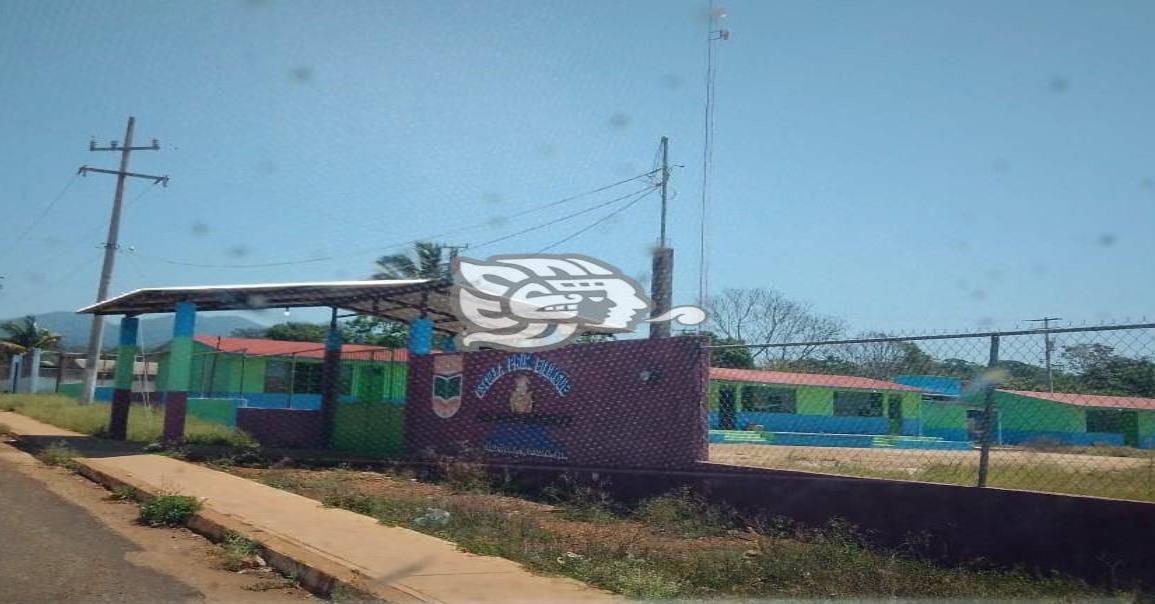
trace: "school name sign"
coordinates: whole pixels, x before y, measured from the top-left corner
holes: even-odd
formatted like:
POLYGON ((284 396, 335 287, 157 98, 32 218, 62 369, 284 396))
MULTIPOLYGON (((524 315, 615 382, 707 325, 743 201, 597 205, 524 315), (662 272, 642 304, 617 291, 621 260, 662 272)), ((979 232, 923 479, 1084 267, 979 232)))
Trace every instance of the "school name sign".
POLYGON ((535 374, 546 380, 560 396, 565 396, 570 392, 571 388, 570 378, 564 371, 548 360, 532 354, 524 353, 509 356, 502 362, 496 364, 485 373, 475 388, 474 393, 477 398, 484 398, 488 392, 502 377, 517 372, 527 372, 535 374))

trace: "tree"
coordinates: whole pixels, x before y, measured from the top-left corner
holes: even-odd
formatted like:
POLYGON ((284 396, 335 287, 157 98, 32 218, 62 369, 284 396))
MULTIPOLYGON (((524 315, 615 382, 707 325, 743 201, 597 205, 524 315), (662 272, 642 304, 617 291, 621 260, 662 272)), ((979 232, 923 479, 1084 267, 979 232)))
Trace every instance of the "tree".
POLYGON ((745 343, 732 338, 718 338, 715 334, 708 332, 702 332, 709 337, 711 346, 735 346, 731 348, 711 348, 710 367, 745 369, 755 369, 754 358, 749 348, 741 345, 745 343))
POLYGON ((361 315, 343 324, 341 328, 343 339, 346 343, 372 345, 393 348, 405 348, 408 342, 409 334, 408 327, 402 323, 377 317, 361 315))
POLYGON ((21 354, 32 348, 47 349, 54 349, 58 347, 62 336, 38 327, 34 316, 29 315, 20 320, 5 322, 0 328, 6 335, 0 339, 0 347, 6 355, 21 354))
MULTIPOLYGON (((764 288, 728 289, 717 296, 710 297, 706 303, 709 320, 708 328, 719 336, 741 342, 755 344, 822 341, 836 338, 844 332, 844 325, 840 320, 816 314, 806 305, 789 299, 777 291, 764 288)), ((759 365, 805 358, 817 349, 816 345, 799 347, 763 348, 754 349, 752 355, 759 365)))
POLYGON ((232 335, 238 337, 263 338, 286 341, 317 342, 324 342, 328 332, 328 325, 299 322, 289 322, 287 323, 279 324, 266 328, 250 328, 234 330, 232 335))
MULTIPOLYGON (((937 373, 938 365, 934 359, 913 342, 897 340, 844 345, 836 356, 855 366, 859 375, 878 379, 891 380, 897 375, 910 374, 937 373)), ((869 339, 888 338, 888 334, 878 333, 869 333, 859 336, 859 339, 869 339)))
POLYGON ((1148 397, 1155 397, 1155 363, 1147 358, 1131 358, 1116 354, 1114 348, 1100 344, 1080 344, 1064 347, 1062 355, 1065 366, 1076 374, 1076 388, 1083 392, 1090 393, 1148 397))
POLYGON ((447 257, 444 253, 446 249, 442 244, 431 242, 415 242, 412 258, 405 254, 396 254, 381 256, 376 262, 378 269, 372 276, 373 279, 384 280, 393 280, 437 278, 450 278, 450 264, 453 257, 452 253, 447 257))

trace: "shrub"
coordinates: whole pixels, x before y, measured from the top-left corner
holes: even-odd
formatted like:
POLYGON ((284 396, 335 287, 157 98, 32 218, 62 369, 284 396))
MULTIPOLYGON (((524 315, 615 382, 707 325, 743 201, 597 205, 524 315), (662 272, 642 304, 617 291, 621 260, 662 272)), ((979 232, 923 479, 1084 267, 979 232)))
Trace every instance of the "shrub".
POLYGON ((261 565, 257 559, 260 553, 260 545, 238 533, 230 531, 226 534, 221 544, 221 562, 222 568, 233 572, 248 568, 254 568, 261 565))
POLYGON ((644 501, 633 513, 635 519, 660 531, 687 537, 697 537, 721 535, 734 526, 734 516, 733 512, 719 505, 710 503, 687 487, 683 487, 670 493, 644 501))
POLYGON ((141 504, 140 509, 140 519, 142 523, 151 526, 167 526, 171 527, 184 525, 201 508, 201 502, 193 497, 181 495, 161 495, 141 504))

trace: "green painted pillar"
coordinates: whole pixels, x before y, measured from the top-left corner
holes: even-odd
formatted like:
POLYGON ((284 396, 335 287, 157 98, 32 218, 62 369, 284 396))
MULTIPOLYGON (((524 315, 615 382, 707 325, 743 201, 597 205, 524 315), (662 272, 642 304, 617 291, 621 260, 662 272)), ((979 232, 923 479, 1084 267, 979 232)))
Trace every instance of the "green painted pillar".
POLYGON ((139 351, 137 340, 139 321, 136 317, 125 317, 120 324, 120 329, 115 378, 115 388, 112 397, 108 432, 110 439, 126 440, 128 419, 131 406, 132 392, 134 377, 135 360, 139 351))
POLYGON ((163 439, 166 444, 180 444, 183 440, 187 406, 187 399, 191 376, 193 345, 193 337, 195 329, 196 305, 189 302, 181 302, 176 305, 174 320, 173 338, 170 344, 166 391, 165 398, 164 434, 163 439))

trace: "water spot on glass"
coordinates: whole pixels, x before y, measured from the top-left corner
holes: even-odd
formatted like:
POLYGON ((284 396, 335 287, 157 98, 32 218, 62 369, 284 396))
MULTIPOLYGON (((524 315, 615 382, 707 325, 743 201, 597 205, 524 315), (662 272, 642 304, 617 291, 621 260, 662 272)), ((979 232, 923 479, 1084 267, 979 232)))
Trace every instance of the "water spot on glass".
POLYGON ((956 288, 964 290, 969 289, 969 282, 964 279, 956 279, 955 284, 956 288))
POLYGON ((1063 77, 1053 77, 1048 84, 1048 89, 1053 93, 1062 94, 1068 91, 1070 87, 1070 83, 1069 80, 1063 77))
POLYGON ((509 219, 503 215, 498 215, 489 218, 486 222, 486 225, 490 228, 500 228, 505 226, 509 223, 509 219))
POLYGON ((667 73, 662 75, 660 80, 663 87, 669 90, 676 90, 681 88, 684 83, 684 79, 680 75, 673 73, 667 73))
POLYGON ((622 162, 615 165, 613 169, 616 173, 624 176, 629 175, 637 174, 639 170, 636 164, 632 162, 622 162))
POLYGON ((538 145, 536 149, 539 154, 545 157, 550 158, 555 157, 558 153, 559 149, 557 145, 550 143, 544 143, 539 145, 538 145))
POLYGON ((489 204, 500 204, 503 200, 502 196, 496 193, 489 192, 482 195, 482 202, 489 204))
POLYGON ((957 241, 952 244, 953 249, 958 252, 969 252, 971 249, 971 245, 969 241, 957 241))
POLYGON ((651 273, 648 271, 644 271, 634 275, 634 280, 641 284, 649 284, 651 279, 651 273))
POLYGON ((1004 158, 995 158, 991 164, 991 169, 995 174, 1004 174, 1010 171, 1010 163, 1004 158))
POLYGON ((983 301, 987 299, 988 295, 986 291, 981 289, 975 289, 970 293, 971 298, 977 301, 983 301))
POLYGON ((258 163, 255 168, 258 173, 269 175, 274 174, 279 171, 279 167, 277 163, 269 160, 265 160, 258 163))
POLYGON ((990 269, 984 272, 987 279, 997 282, 1002 280, 1003 276, 1003 272, 998 269, 990 269))
POLYGON ((234 245, 228 249, 228 254, 235 258, 240 258, 249 255, 250 250, 247 246, 243 245, 234 245))
POLYGON ((42 244, 47 247, 54 248, 59 246, 63 244, 63 240, 57 236, 49 235, 41 239, 42 244))
POLYGON ((608 124, 611 128, 618 129, 625 129, 631 124, 632 119, 628 114, 619 112, 610 116, 608 120, 608 124))
POLYGON ((41 285, 45 283, 45 277, 44 273, 40 272, 29 272, 24 274, 25 280, 34 285, 41 285))
POLYGON ((991 317, 981 317, 978 322, 979 327, 984 329, 993 327, 996 321, 991 317))
POLYGON ((299 66, 294 68, 289 72, 293 80, 298 83, 306 83, 312 80, 314 76, 314 72, 312 68, 307 66, 299 66))
POLYGON ((1109 233, 1102 233, 1097 239, 1098 245, 1105 247, 1109 247, 1114 245, 1117 241, 1117 237, 1113 234, 1109 233))
POLYGON ((1155 179, 1151 178, 1145 178, 1139 182, 1139 188, 1143 190, 1155 190, 1155 179))
POLYGON ((210 231, 210 227, 206 224, 202 222, 196 222, 191 226, 191 231, 194 236, 201 237, 208 235, 210 231))
POLYGON ((1044 275, 1049 272, 1049 268, 1046 264, 1042 263, 1037 263, 1032 266, 1032 272, 1037 275, 1044 275))
POLYGON ((266 296, 259 294, 254 294, 247 296, 245 303, 246 307, 253 310, 258 310, 267 308, 268 304, 268 301, 266 296))

